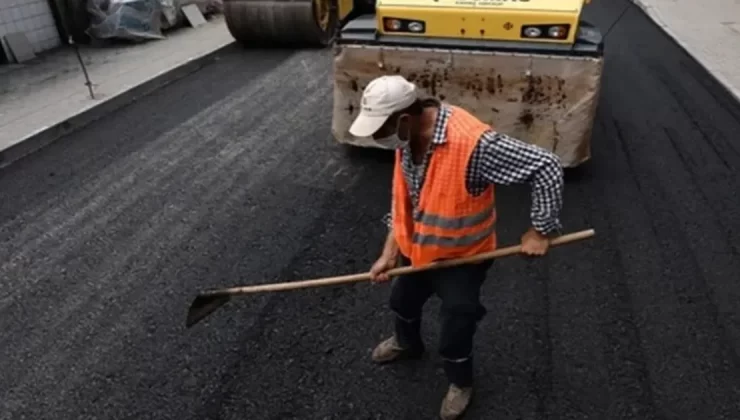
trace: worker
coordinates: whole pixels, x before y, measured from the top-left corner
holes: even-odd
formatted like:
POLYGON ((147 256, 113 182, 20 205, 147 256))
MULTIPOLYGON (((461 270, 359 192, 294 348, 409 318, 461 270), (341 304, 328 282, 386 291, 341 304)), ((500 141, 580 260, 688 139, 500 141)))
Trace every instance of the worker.
MULTIPOLYGON (((462 108, 444 103, 432 98, 420 98, 417 86, 398 75, 376 77, 364 90, 359 115, 348 130, 356 137, 372 137, 380 144, 396 149, 392 187, 391 212, 387 217, 390 230, 381 254, 370 270, 372 279, 376 283, 390 280, 386 272, 400 264, 418 266, 440 260, 467 256, 494 250, 496 246, 496 214, 494 185, 528 183, 532 188, 531 227, 521 238, 522 253, 532 256, 543 256, 548 250, 550 237, 561 230, 559 215, 562 204, 563 170, 557 156, 537 146, 528 144, 498 132, 462 108)), ((480 301, 480 290, 492 261, 457 266, 396 277, 391 283, 390 308, 395 314, 395 333, 376 347, 371 355, 374 362, 384 363, 406 358, 419 358, 425 350, 420 333, 422 307, 433 293, 441 298, 441 330, 439 348, 449 386, 441 405, 440 416, 443 420, 459 419, 469 405, 473 392, 473 339, 477 325, 487 311, 480 301)))

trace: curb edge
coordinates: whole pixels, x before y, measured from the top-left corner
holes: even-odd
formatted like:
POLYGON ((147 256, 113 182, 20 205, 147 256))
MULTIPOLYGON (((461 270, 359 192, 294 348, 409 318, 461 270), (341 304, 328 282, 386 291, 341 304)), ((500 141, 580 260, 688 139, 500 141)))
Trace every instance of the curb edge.
POLYGON ((99 103, 64 120, 41 129, 7 148, 0 151, 0 168, 4 168, 50 145, 65 136, 69 135, 149 94, 198 71, 218 59, 218 55, 236 43, 232 41, 211 51, 195 57, 162 72, 117 94, 105 99, 99 103))

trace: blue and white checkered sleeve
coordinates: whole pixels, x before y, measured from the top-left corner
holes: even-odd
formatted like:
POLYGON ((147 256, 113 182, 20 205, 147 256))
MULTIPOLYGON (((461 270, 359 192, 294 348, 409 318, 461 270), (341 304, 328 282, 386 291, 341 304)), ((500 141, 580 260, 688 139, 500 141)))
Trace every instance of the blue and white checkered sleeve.
POLYGON ((392 228, 392 212, 388 212, 383 218, 383 222, 390 231, 392 228))
POLYGON ((548 234, 562 229, 559 216, 563 201, 564 173, 559 158, 554 154, 542 148, 510 137, 504 134, 488 132, 483 135, 479 146, 470 161, 471 169, 468 174, 475 179, 468 180, 469 185, 488 183, 507 185, 519 183, 529 183, 532 187, 532 199, 530 216, 533 227, 542 234, 548 234))
POLYGON ((385 224, 389 231, 392 230, 392 215, 394 203, 393 191, 392 193, 393 188, 391 186, 391 200, 389 212, 382 218, 383 223, 385 224))

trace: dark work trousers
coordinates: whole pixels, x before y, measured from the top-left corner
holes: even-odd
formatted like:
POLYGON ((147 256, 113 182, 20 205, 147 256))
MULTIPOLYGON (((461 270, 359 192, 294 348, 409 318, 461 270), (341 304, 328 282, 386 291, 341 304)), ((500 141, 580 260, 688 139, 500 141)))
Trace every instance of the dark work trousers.
MULTIPOLYGON (((395 314, 395 332, 399 344, 409 356, 416 356, 424 352, 425 348, 420 335, 421 318, 423 306, 433 293, 441 299, 441 324, 439 352, 444 361, 444 368, 449 382, 461 387, 471 386, 473 379, 473 340, 477 327, 477 323, 486 315, 486 310, 480 302, 480 289, 493 262, 487 262, 458 266, 401 276, 393 279, 391 288, 390 307, 395 314)), ((401 265, 409 265, 411 261, 401 256, 401 265)))

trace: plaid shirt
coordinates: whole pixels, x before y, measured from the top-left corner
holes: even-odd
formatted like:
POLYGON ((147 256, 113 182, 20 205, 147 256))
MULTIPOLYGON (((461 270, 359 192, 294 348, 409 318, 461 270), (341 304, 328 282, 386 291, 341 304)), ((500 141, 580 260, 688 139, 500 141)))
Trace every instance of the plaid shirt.
MULTIPOLYGON (((528 182, 532 187, 532 204, 530 214, 532 225, 539 233, 548 234, 554 231, 560 231, 562 227, 558 218, 563 200, 562 196, 564 183, 563 171, 558 157, 544 149, 493 131, 487 131, 482 136, 470 160, 466 174, 468 191, 473 195, 479 195, 491 184, 509 185, 528 182)), ((434 149, 447 141, 445 136, 447 124, 451 110, 442 103, 435 125, 435 133, 430 146, 420 166, 414 165, 410 148, 408 144, 402 149, 402 168, 409 190, 414 208, 418 207, 419 196, 429 161, 434 149)), ((383 219, 390 229, 391 226, 391 212, 383 219)))

